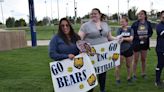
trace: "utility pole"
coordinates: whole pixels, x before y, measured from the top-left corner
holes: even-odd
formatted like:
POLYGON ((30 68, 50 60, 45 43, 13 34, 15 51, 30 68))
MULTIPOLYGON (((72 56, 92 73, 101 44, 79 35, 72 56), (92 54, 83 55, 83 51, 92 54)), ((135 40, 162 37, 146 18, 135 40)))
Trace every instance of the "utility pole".
POLYGON ((120 20, 120 18, 119 7, 119 0, 118 1, 118 24, 120 20))
POLYGON ((44 17, 48 17, 47 14, 47 1, 46 0, 44 1, 46 10, 46 16, 44 17))
POLYGON ((130 0, 127 0, 127 13, 129 9, 129 4, 130 0))
POLYGON ((52 0, 51 1, 51 24, 53 24, 53 20, 52 9, 52 0))
POLYGON ((58 17, 58 22, 59 20, 59 1, 57 0, 57 5, 58 17))
POLYGON ((1 8, 2 20, 3 24, 5 25, 4 21, 3 8, 2 4, 4 1, 5 0, 0 0, 1 4, 1 8))
POLYGON ((108 12, 108 18, 109 16, 109 5, 106 7, 108 7, 107 12, 108 10, 107 14, 108 12))
POLYGON ((75 16, 74 14, 75 19, 74 17, 74 22, 76 25, 77 15, 77 2, 75 2, 75 0, 74 1, 74 12, 75 16))
POLYGON ((68 17, 68 1, 66 4, 66 17, 68 17))

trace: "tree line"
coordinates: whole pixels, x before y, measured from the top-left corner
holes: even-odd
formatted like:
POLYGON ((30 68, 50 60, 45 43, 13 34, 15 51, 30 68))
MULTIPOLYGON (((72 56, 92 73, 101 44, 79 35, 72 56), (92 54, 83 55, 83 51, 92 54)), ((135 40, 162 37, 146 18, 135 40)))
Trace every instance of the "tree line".
MULTIPOLYGON (((122 16, 126 16, 130 19, 128 20, 134 21, 132 20, 137 20, 137 10, 139 10, 135 7, 133 7, 127 11, 129 12, 127 13, 121 13, 119 17, 118 14, 119 13, 112 14, 114 15, 109 16, 105 15, 107 16, 107 20, 117 20, 115 21, 120 20, 118 19, 122 16)), ((9 17, 8 19, 7 17, 6 23, 6 27, 21 27, 29 25, 27 24, 29 23, 25 23, 27 22, 22 18, 18 20, 14 20, 16 19, 13 17, 9 17)), ((38 26, 43 26, 53 24, 55 25, 58 24, 59 20, 58 22, 58 19, 52 19, 48 17, 44 17, 43 19, 38 21, 36 17, 35 20, 35 25, 38 26)), ((150 19, 152 20, 156 20, 159 15, 159 12, 154 11, 156 10, 151 10, 149 16, 150 14, 150 19)), ((77 17, 76 19, 76 23, 81 23, 81 20, 84 19, 89 19, 89 13, 87 14, 82 17, 77 17)), ((75 23, 75 17, 67 16, 67 17, 70 21, 71 23, 75 23)), ((2 24, 1 22, 0 25, 2 24)))

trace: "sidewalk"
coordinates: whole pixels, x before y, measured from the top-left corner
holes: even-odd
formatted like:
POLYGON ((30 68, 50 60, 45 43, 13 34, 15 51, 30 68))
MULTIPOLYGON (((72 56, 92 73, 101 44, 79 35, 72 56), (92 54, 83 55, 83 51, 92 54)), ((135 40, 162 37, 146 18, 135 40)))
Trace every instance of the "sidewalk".
MULTIPOLYGON (((48 46, 50 40, 38 40, 37 43, 38 46, 48 46)), ((156 39, 150 39, 150 47, 155 47, 156 45, 156 39)), ((30 46, 31 46, 31 41, 27 41, 27 45, 30 46)))

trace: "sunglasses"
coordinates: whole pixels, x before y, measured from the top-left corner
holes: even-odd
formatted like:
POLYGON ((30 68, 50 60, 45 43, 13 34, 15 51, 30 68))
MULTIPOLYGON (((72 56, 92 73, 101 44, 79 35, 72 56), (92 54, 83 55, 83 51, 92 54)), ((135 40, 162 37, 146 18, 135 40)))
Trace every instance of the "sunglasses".
POLYGON ((102 36, 102 31, 104 30, 100 29, 99 32, 100 32, 100 36, 102 36))
POLYGON ((70 25, 66 24, 67 25, 61 24, 61 27, 66 27, 64 26, 69 27, 69 26, 70 25))

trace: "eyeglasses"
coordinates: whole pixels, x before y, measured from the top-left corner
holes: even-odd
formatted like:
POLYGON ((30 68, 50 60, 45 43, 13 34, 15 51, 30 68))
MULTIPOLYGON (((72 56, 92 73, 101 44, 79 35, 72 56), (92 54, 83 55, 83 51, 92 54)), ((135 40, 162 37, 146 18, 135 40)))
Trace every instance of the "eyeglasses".
POLYGON ((64 26, 69 27, 69 25, 67 24, 63 25, 65 24, 61 24, 61 27, 66 27, 64 26))
POLYGON ((99 28, 100 36, 102 36, 102 31, 104 30, 100 29, 99 28))

